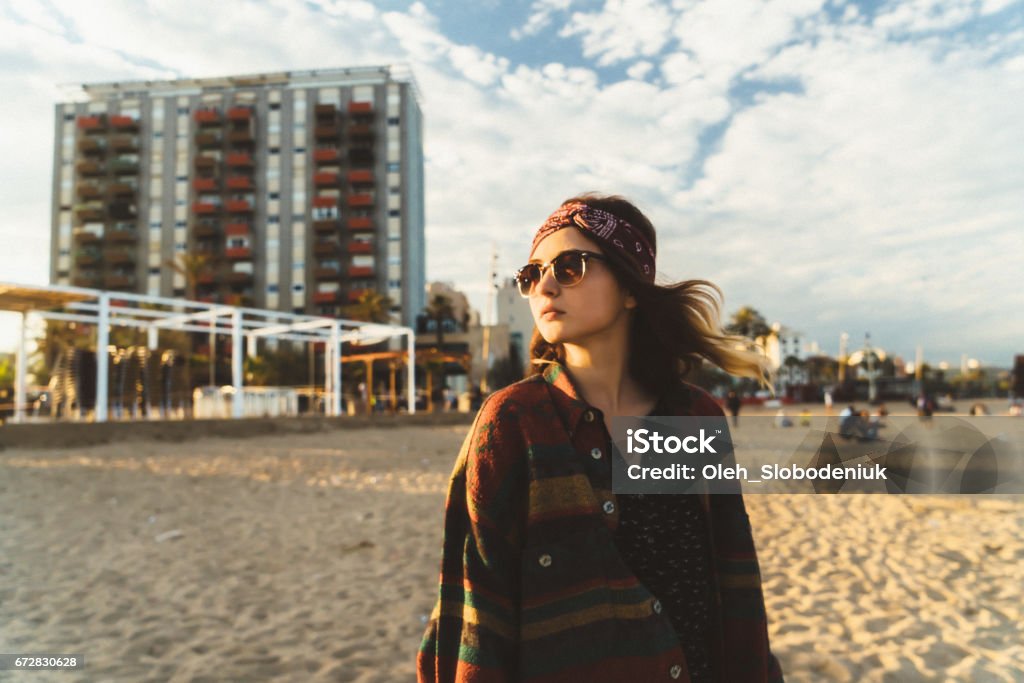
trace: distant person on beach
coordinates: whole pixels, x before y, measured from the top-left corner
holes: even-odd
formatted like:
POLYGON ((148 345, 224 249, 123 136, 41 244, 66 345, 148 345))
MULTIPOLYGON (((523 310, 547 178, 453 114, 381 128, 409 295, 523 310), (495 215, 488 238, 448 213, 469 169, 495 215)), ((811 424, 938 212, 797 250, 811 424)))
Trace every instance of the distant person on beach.
POLYGON ((742 404, 741 398, 735 390, 729 390, 727 397, 726 402, 733 419, 733 425, 734 427, 738 426, 738 416, 740 412, 742 404))
POLYGON ((972 416, 986 416, 990 414, 988 408, 982 403, 979 402, 972 405, 968 413, 972 416))
POLYGON ((734 376, 752 378, 770 387, 768 360, 721 330, 717 286, 703 279, 663 286, 655 283, 655 229, 640 209, 618 196, 583 195, 564 202, 534 233, 528 263, 515 272, 514 284, 529 304, 536 327, 529 348, 534 374, 487 395, 462 445, 451 476, 446 500, 438 593, 416 657, 417 683, 562 682, 611 683, 661 681, 782 683, 784 674, 769 645, 766 611, 756 551, 742 492, 654 495, 613 493, 612 424, 614 416, 706 416, 728 437, 728 418, 713 396, 682 378, 706 359, 734 376))
POLYGON ((824 391, 824 403, 826 411, 826 414, 830 414, 833 406, 833 397, 831 391, 824 391))

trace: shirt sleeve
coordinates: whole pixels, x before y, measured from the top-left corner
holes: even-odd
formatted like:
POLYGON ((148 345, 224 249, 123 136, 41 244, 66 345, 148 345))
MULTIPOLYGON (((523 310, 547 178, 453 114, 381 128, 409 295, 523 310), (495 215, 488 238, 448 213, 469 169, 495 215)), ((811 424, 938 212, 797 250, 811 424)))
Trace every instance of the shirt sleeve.
POLYGON ((514 418, 503 407, 494 393, 482 405, 460 449, 449 484, 445 508, 439 593, 417 655, 417 683, 503 683, 517 680, 519 629, 519 573, 523 515, 525 456, 520 449, 514 418))

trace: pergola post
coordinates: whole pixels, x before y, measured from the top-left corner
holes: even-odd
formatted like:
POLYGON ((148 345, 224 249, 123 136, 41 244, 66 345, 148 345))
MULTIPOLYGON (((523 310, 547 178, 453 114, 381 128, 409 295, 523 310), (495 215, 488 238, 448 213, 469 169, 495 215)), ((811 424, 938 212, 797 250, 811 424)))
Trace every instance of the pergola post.
POLYGON ((257 343, 259 338, 251 334, 246 336, 247 351, 246 355, 249 357, 256 357, 258 354, 258 348, 257 343))
POLYGON ((232 328, 232 381, 234 390, 232 400, 232 416, 237 419, 243 417, 243 366, 241 324, 241 311, 236 309, 231 312, 232 328))
POLYGON ((95 422, 107 422, 108 393, 109 337, 110 295, 105 292, 101 292, 98 297, 97 343, 96 354, 96 371, 95 422))
POLYGON ((331 399, 333 416, 340 416, 342 413, 342 388, 341 357, 340 326, 337 321, 331 327, 330 343, 332 350, 332 358, 331 371, 333 380, 332 383, 332 395, 331 399))
POLYGON ((408 342, 407 373, 407 402, 409 414, 415 414, 416 410, 415 397, 415 368, 416 362, 415 337, 411 328, 407 328, 408 342))
POLYGON ((334 377, 332 371, 332 360, 331 358, 333 351, 332 345, 329 340, 324 342, 324 379, 325 383, 324 402, 324 413, 328 416, 332 415, 333 405, 333 385, 334 377))
POLYGON ((27 311, 22 311, 20 319, 20 330, 15 373, 15 402, 14 423, 24 422, 27 402, 26 352, 27 342, 27 311))

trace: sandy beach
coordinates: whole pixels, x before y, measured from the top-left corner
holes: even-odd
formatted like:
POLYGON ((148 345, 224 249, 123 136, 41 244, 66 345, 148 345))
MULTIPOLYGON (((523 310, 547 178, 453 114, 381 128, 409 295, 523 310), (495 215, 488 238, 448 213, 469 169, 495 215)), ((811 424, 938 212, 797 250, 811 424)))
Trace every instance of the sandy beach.
MULTIPOLYGON (((178 443, 142 441, 69 449, 8 449, 0 452, 0 652, 77 653, 85 655, 87 668, 79 672, 1 672, 2 681, 350 681, 364 683, 414 680, 414 658, 436 594, 447 480, 466 425, 347 430, 240 438, 208 438, 178 443)), ((772 646, 789 681, 1024 681, 1024 497, 852 495, 753 495, 746 498, 761 562, 772 646)))

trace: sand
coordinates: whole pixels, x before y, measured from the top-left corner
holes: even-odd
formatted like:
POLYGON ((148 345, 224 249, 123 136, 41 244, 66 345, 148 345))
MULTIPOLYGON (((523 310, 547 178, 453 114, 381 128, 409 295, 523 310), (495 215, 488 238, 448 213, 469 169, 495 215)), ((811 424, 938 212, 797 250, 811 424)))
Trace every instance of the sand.
MULTIPOLYGON (((0 453, 0 652, 82 653, 88 664, 82 672, 0 672, 2 681, 412 681, 415 656, 437 589, 446 483, 466 425, 367 429, 167 443, 146 441, 67 449, 9 449, 0 453)), ((789 681, 1024 681, 1024 497, 747 495, 746 499, 761 562, 772 646, 789 681)))

